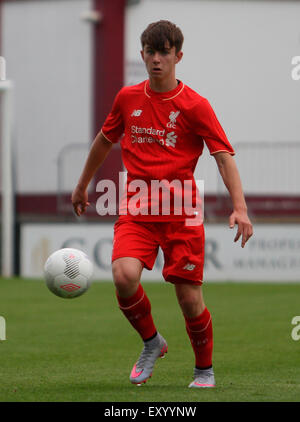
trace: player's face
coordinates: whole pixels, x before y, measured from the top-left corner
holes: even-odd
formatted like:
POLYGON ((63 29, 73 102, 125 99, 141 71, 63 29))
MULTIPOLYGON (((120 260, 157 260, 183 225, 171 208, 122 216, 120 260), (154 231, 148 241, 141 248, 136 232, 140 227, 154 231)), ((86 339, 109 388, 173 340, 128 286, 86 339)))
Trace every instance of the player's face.
POLYGON ((142 57, 145 63, 146 67, 148 73, 150 78, 161 80, 167 79, 169 77, 175 77, 175 65, 181 60, 183 53, 181 52, 176 53, 175 47, 169 47, 169 43, 166 43, 164 50, 160 51, 155 50, 150 46, 146 44, 141 52, 142 57))

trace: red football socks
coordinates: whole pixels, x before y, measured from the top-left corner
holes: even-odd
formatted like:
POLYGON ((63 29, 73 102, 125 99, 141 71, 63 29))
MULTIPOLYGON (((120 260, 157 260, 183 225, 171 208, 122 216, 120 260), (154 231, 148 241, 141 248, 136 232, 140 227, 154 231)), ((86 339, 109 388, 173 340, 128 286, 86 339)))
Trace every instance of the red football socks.
POLYGON ((149 300, 141 284, 140 283, 136 292, 133 296, 124 298, 119 296, 118 293, 116 293, 120 309, 121 309, 123 313, 130 323, 140 335, 144 341, 148 340, 156 334, 156 330, 151 313, 151 305, 149 300))
POLYGON ((208 368, 212 366, 213 337, 212 322, 210 313, 206 307, 203 312, 198 316, 193 318, 189 318, 185 316, 186 328, 188 334, 194 351, 195 357, 195 366, 200 369, 204 369, 208 368))

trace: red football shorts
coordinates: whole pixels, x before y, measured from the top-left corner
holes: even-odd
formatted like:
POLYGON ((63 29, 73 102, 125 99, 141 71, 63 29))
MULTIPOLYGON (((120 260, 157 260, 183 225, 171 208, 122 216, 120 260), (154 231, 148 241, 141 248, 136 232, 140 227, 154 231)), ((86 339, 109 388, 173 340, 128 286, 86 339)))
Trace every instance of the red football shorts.
POLYGON ((147 270, 152 270, 154 264, 157 256, 159 247, 161 247, 164 258, 164 264, 162 273, 165 280, 172 283, 188 283, 197 285, 201 285, 203 280, 204 250, 205 237, 203 224, 196 226, 186 226, 184 221, 176 222, 138 222, 120 217, 114 227, 114 238, 112 256, 112 262, 117 259, 123 257, 133 257, 139 259, 147 270))

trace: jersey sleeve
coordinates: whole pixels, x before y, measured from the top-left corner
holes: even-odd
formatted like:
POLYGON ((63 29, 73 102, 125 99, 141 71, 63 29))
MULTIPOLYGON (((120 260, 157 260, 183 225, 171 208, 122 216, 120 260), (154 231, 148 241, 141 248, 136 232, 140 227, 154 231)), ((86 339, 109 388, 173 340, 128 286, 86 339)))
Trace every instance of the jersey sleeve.
POLYGON ((195 124, 194 129, 197 135, 203 139, 209 150, 211 155, 212 155, 218 152, 225 151, 234 156, 235 152, 229 141, 210 104, 209 101, 204 98, 197 106, 194 111, 195 124))
POLYGON ((124 122, 121 107, 121 90, 115 98, 112 108, 105 121, 103 125, 101 130, 106 139, 113 143, 117 143, 120 139, 124 132, 124 122))

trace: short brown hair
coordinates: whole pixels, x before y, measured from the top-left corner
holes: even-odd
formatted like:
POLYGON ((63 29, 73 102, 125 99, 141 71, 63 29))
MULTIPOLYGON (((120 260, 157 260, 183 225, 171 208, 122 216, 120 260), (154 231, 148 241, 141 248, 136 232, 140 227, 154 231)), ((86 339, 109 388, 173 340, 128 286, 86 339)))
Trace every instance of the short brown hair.
POLYGON ((142 34, 141 39, 142 49, 147 44, 155 50, 157 51, 161 51, 165 50, 165 45, 168 41, 171 49, 174 46, 177 54, 181 50, 184 39, 183 35, 179 27, 178 27, 173 23, 167 20, 162 20, 149 24, 142 34))

